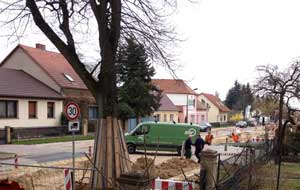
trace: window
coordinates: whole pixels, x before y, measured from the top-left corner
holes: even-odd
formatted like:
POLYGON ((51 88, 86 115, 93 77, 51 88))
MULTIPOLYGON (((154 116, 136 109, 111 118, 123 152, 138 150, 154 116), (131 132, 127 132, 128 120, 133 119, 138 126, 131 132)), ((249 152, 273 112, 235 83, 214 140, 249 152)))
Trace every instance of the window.
POLYGON ((195 115, 191 115, 190 118, 190 122, 195 123, 195 115))
POLYGON ((204 122, 205 120, 205 115, 201 115, 201 122, 204 122))
POLYGON ((137 135, 141 135, 148 134, 150 129, 151 128, 147 125, 144 125, 140 127, 135 131, 136 136, 137 135))
POLYGON ((17 101, 0 100, 0 118, 17 118, 17 101))
POLYGON ((226 115, 224 115, 224 121, 226 121, 226 115))
POLYGON ((157 114, 156 116, 156 120, 159 121, 160 121, 160 114, 157 114))
POLYGON ((71 82, 75 82, 75 80, 69 75, 65 73, 64 72, 64 76, 71 82))
POLYGON ((167 114, 164 114, 164 122, 168 121, 167 120, 167 114))
POLYGON ((99 118, 98 117, 98 107, 96 106, 92 106, 88 107, 88 112, 89 118, 90 120, 95 119, 99 118))
POLYGON ((37 102, 33 101, 29 101, 29 108, 28 106, 29 110, 29 118, 37 118, 37 102))
POLYGON ((174 121, 174 114, 170 114, 170 121, 174 121))
POLYGON ((54 102, 48 102, 47 105, 47 117, 50 118, 54 118, 54 104, 55 106, 54 102))

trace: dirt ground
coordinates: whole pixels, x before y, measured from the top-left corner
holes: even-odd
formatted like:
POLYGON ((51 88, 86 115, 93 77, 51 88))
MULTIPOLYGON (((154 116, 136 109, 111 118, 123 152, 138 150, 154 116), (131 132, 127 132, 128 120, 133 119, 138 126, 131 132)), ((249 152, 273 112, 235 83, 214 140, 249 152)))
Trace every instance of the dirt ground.
POLYGON ((196 162, 192 160, 188 160, 183 158, 178 157, 176 158, 172 158, 157 165, 153 165, 154 159, 150 158, 147 159, 147 164, 146 162, 146 158, 142 157, 137 159, 137 160, 133 165, 133 171, 143 172, 141 173, 147 174, 147 168, 149 168, 149 173, 151 177, 159 177, 163 179, 166 179, 174 177, 184 173, 195 169, 200 168, 200 165, 196 162))

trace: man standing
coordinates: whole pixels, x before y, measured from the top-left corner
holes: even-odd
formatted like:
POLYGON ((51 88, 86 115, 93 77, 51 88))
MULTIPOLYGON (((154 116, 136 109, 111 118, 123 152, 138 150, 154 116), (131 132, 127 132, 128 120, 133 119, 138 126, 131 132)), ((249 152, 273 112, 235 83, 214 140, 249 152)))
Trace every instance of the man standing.
POLYGON ((195 142, 194 144, 195 146, 195 154, 198 160, 198 163, 200 163, 201 159, 201 154, 202 150, 204 147, 205 142, 204 141, 201 136, 200 133, 199 133, 198 137, 195 142))
POLYGON ((189 135, 185 142, 185 146, 184 144, 185 150, 185 155, 186 159, 190 159, 192 154, 191 150, 192 142, 192 136, 189 135))
POLYGON ((232 132, 231 138, 232 136, 232 140, 236 143, 240 142, 239 141, 239 136, 237 134, 233 133, 232 132))
POLYGON ((213 134, 212 136, 211 131, 208 131, 208 133, 205 137, 205 143, 209 145, 211 145, 213 137, 213 134))

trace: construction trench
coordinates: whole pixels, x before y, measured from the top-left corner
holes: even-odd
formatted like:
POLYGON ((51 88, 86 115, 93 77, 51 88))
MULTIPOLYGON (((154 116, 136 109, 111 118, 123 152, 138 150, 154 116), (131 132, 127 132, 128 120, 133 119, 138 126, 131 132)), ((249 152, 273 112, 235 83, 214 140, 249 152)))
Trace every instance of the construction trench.
MULTIPOLYGON (((5 180, 7 179, 19 183, 19 188, 14 184, 11 190, 21 190, 22 188, 26 190, 32 189, 35 190, 65 190, 64 172, 62 168, 66 168, 70 166, 72 161, 70 160, 66 160, 64 161, 56 162, 44 164, 45 168, 22 166, 14 167, 16 166, 5 166, 7 170, 0 170, 0 179, 5 180)), ((168 160, 161 162, 157 161, 157 156, 148 156, 142 155, 131 163, 133 172, 142 173, 150 179, 158 178, 163 179, 169 179, 181 181, 192 181, 196 184, 200 183, 199 182, 200 165, 195 160, 187 160, 178 156, 172 156, 168 160)), ((89 161, 86 157, 76 159, 76 167, 81 169, 75 172, 76 180, 76 190, 81 190, 90 189, 89 184, 91 169, 90 171, 91 165, 89 161)), ((251 134, 241 134, 241 141, 245 141, 262 135, 261 131, 248 136, 251 134)), ((225 143, 227 137, 216 138, 214 142, 216 144, 225 143)), ((0 190, 10 190, 7 186, 0 186, 0 190)), ((234 154, 235 150, 229 148, 227 151, 234 154)), ((194 189, 198 189, 199 185, 194 185, 194 189)), ((222 155, 225 157, 229 157, 230 155, 222 155)), ((2 169, 5 167, 1 163, 2 169)), ((2 181, 2 183, 7 183, 6 181, 2 181)), ((230 144, 230 137, 228 141, 230 144)))

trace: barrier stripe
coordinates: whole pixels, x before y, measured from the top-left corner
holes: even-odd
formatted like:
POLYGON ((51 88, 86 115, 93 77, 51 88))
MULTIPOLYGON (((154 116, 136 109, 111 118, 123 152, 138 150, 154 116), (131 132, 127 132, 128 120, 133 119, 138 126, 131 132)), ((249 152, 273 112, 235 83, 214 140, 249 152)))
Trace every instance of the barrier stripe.
POLYGON ((68 169, 64 169, 64 180, 65 190, 72 190, 72 186, 71 179, 70 170, 68 169))
POLYGON ((190 182, 182 181, 166 180, 160 179, 159 178, 152 181, 152 188, 155 190, 193 190, 194 186, 194 183, 190 182))

